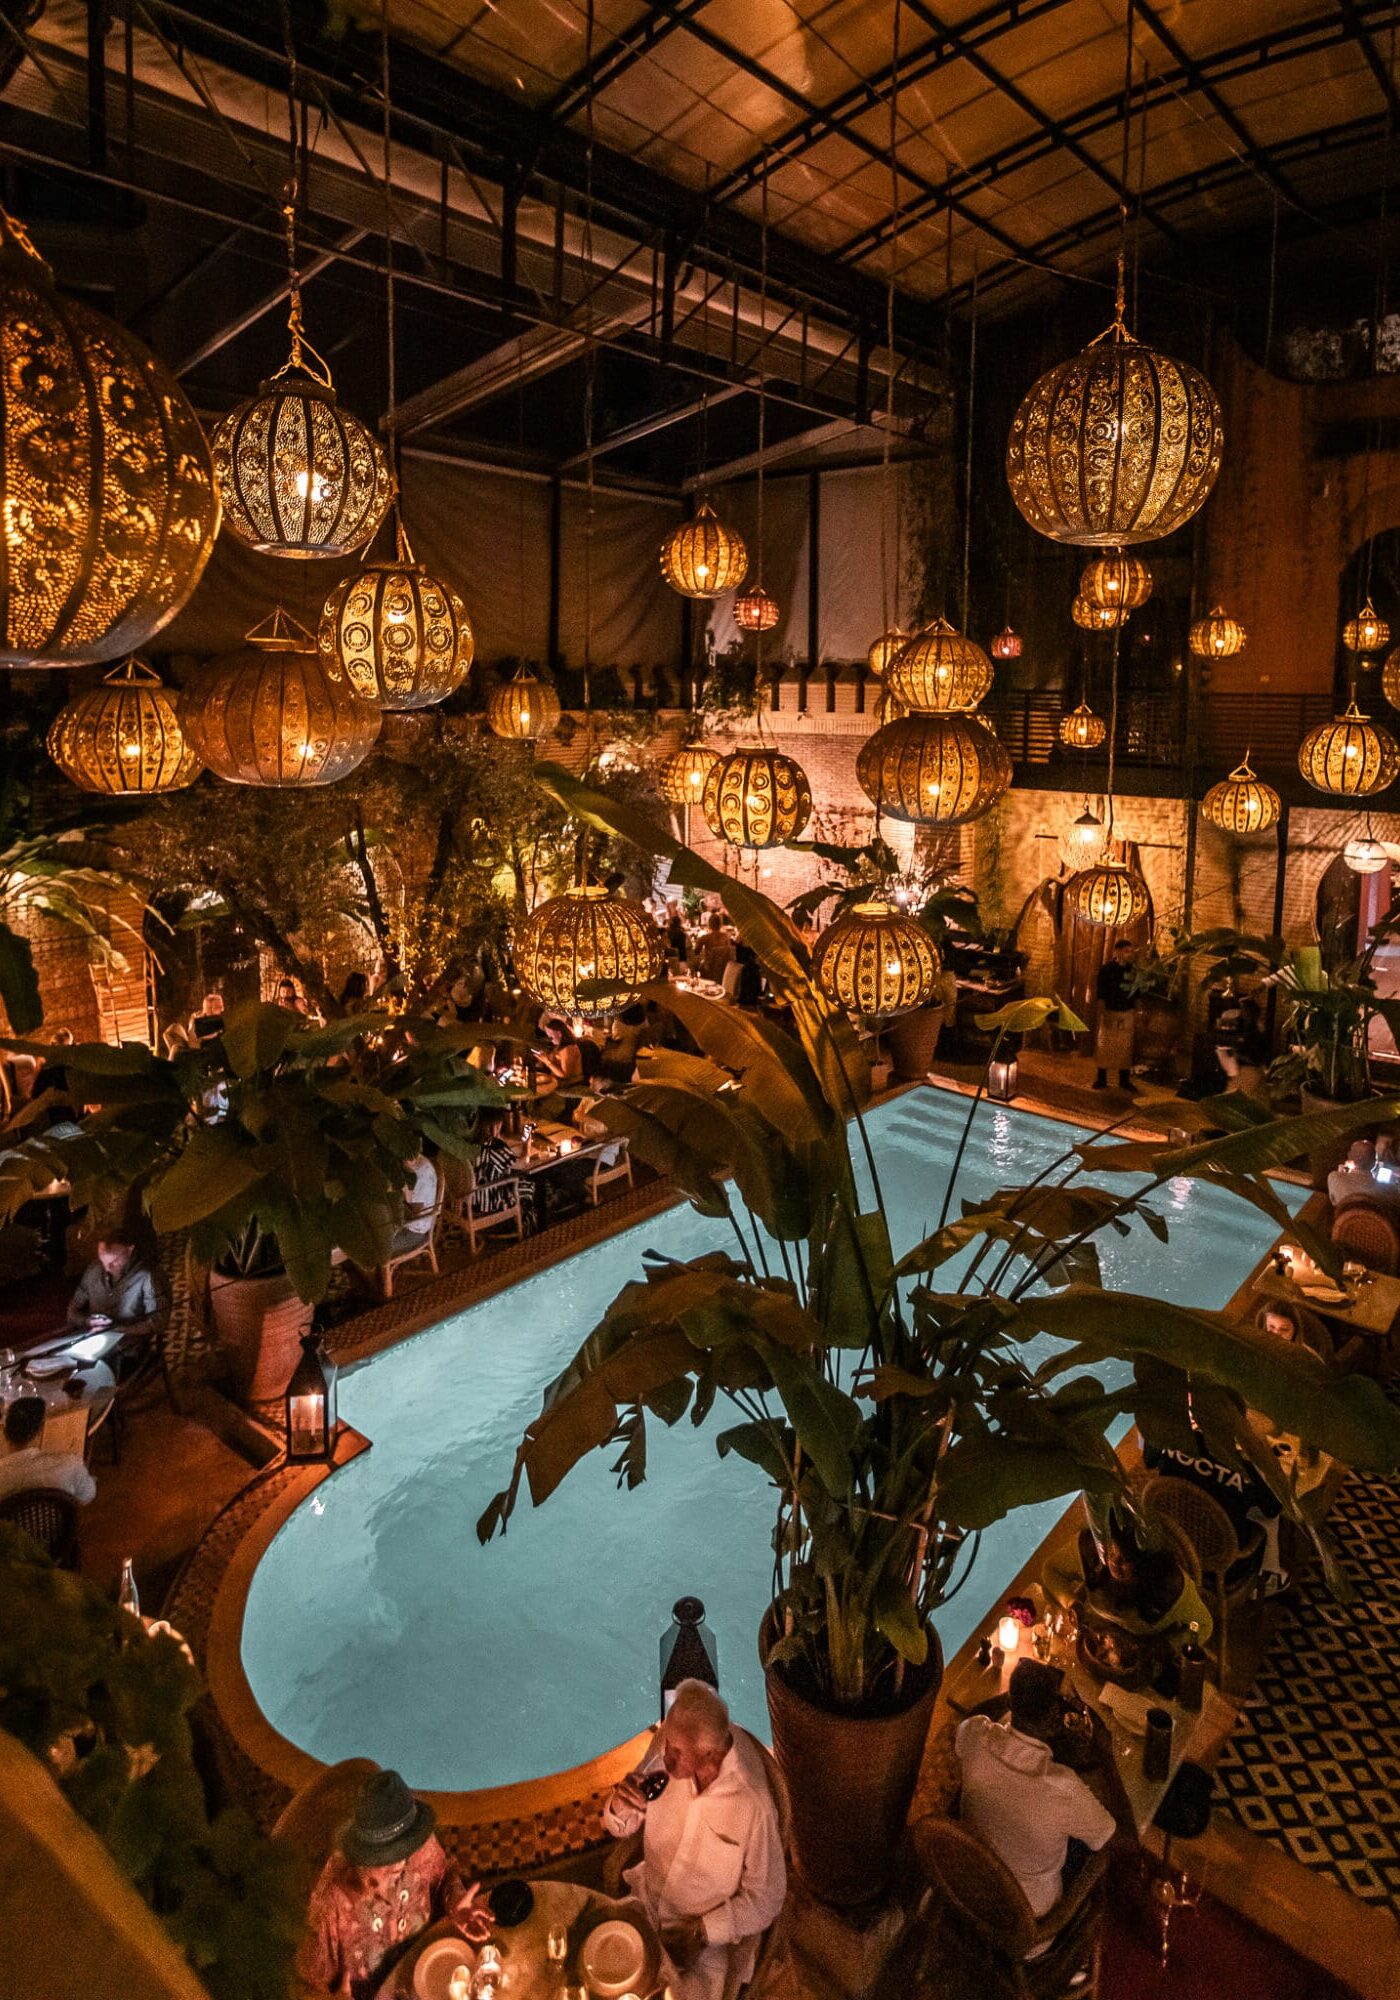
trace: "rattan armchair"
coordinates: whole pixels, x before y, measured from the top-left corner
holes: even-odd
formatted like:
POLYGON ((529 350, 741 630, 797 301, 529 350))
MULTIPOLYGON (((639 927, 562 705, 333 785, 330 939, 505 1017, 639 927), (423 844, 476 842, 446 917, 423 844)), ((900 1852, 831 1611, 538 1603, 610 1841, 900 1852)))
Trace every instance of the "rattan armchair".
POLYGON ((1099 1944, 1108 1864, 1107 1852, 1092 1853, 1050 1912, 1036 1918, 1017 1879, 987 1844, 958 1822, 933 1813, 916 1822, 911 1834, 922 1873, 933 1894, 936 1916, 986 1958, 993 1988, 1029 2000, 1059 2000, 1063 1995, 1092 1996, 1097 1992, 1099 1944))
POLYGON ((1257 1558, 1263 1549, 1263 1529, 1257 1525, 1242 1543, 1226 1510, 1204 1489, 1186 1479, 1159 1473, 1145 1484, 1143 1502, 1159 1521, 1169 1525, 1188 1541, 1196 1559, 1198 1579, 1209 1592, 1215 1628, 1213 1636, 1220 1681, 1225 1684, 1228 1668, 1228 1613, 1252 1596, 1257 1573, 1254 1566, 1231 1587, 1227 1572, 1247 1558, 1257 1558))
POLYGON ((1383 1275, 1394 1275, 1400 1271, 1400 1225, 1393 1210, 1363 1196, 1339 1203, 1332 1214, 1331 1238, 1334 1245, 1370 1270, 1383 1275))
POLYGON ((78 1505, 70 1495, 56 1488, 34 1487, 9 1494, 0 1500, 0 1520, 25 1532, 63 1569, 76 1568, 78 1505))

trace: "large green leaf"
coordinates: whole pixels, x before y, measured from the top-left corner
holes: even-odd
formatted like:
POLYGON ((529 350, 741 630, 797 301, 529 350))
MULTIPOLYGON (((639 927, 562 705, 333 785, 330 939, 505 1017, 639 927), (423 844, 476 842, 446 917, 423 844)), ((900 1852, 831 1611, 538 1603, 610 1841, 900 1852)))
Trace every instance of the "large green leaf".
POLYGON ((786 1491, 792 1484, 792 1468, 775 1438, 772 1426, 755 1421, 726 1429, 716 1437, 716 1446, 719 1456, 724 1457, 733 1453, 758 1466, 779 1487, 786 1491))
POLYGON ((38 1029, 44 1017, 38 978, 29 941, 0 920, 0 999, 15 1034, 24 1035, 38 1029))
POLYGON ((159 1233, 175 1232, 218 1214, 241 1191, 254 1186, 263 1176, 255 1151, 238 1132, 222 1124, 197 1127, 182 1152, 152 1187, 150 1199, 151 1223, 159 1233))
POLYGON ((765 1118, 799 1142, 813 1143, 832 1127, 832 1113, 799 1043, 761 1015, 712 1000, 664 981, 647 989, 647 996, 676 1015, 708 1058, 736 1075, 745 1089, 752 1091, 765 1118))
POLYGON ((940 1517, 966 1529, 984 1529, 1016 1508, 1083 1491, 1112 1491, 1122 1483, 1106 1448, 1104 1456, 1074 1450, 1070 1444, 1032 1443, 983 1429, 955 1442, 939 1464, 938 1509, 940 1517))
POLYGON ((918 1617, 918 1610, 908 1587, 898 1576, 887 1570, 881 1574, 872 1600, 872 1615, 875 1626, 902 1658, 912 1665, 922 1665, 927 1658, 929 1633, 918 1617))
POLYGON ((772 1345, 764 1352, 775 1386, 799 1442, 827 1493, 835 1500, 849 1499, 854 1483, 852 1453, 863 1426, 859 1406, 827 1380, 811 1360, 772 1345))
POLYGON ((230 1066, 239 1077, 248 1078, 274 1067, 284 1052, 299 1018, 292 1012, 264 1003, 246 1003, 227 1010, 221 1034, 230 1066))
POLYGON ((1166 1178, 1189 1176, 1214 1169, 1231 1174, 1261 1174, 1367 1128, 1400 1119, 1400 1097, 1391 1096, 1340 1107, 1331 1111, 1277 1119, 1184 1147, 1148 1142, 1122 1142, 1100 1146, 1088 1141, 1075 1148, 1094 1171, 1135 1172, 1166 1178))

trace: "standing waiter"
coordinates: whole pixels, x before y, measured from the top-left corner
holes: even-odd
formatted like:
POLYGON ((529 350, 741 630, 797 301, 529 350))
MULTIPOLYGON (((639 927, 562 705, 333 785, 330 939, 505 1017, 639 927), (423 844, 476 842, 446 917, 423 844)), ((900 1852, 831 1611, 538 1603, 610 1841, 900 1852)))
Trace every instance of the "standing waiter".
POLYGON ((1133 991, 1133 945, 1128 938, 1118 937, 1097 976, 1098 1017, 1095 1031, 1094 1054, 1098 1066, 1092 1088, 1099 1091, 1109 1088, 1108 1069, 1117 1068, 1120 1089, 1131 1092, 1133 1088, 1130 1073, 1133 1056, 1135 995, 1133 991))

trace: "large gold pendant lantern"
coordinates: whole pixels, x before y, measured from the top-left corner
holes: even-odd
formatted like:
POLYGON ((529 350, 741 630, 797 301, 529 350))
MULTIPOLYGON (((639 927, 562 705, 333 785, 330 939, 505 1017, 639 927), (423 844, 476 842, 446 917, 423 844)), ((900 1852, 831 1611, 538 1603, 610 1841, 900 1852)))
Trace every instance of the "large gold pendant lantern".
POLYGON ((1347 650, 1359 654, 1375 653, 1387 645, 1390 638, 1390 625, 1377 614, 1369 596, 1362 610, 1343 626, 1342 643, 1347 650))
POLYGON ((756 634, 772 630, 778 625, 780 613, 778 603, 759 583, 752 586, 736 598, 733 610, 735 624, 743 631, 756 634))
POLYGON ((1353 697, 1344 713, 1308 732, 1299 747, 1298 759, 1301 776, 1315 789, 1332 797, 1369 798, 1386 789, 1400 773, 1400 747, 1390 732, 1360 713, 1353 697))
POLYGON ((1141 607, 1151 597, 1154 581, 1145 561, 1122 550, 1113 550, 1090 561, 1081 572, 1079 594, 1092 604, 1127 614, 1141 607))
POLYGON ((1006 473, 1015 505, 1033 528, 1054 541, 1091 548, 1119 549, 1161 539, 1191 519, 1208 498, 1219 470, 1223 441, 1220 405, 1213 389, 1200 371, 1132 338, 1123 321, 1121 305, 1112 325, 1086 350, 1043 375, 1024 398, 1013 420, 1006 453, 1006 473))
POLYGON ((781 845, 800 836, 810 817, 813 803, 808 777, 795 760, 764 744, 742 745, 718 759, 706 778, 702 798, 703 815, 712 833, 731 846, 755 850, 781 845))
POLYGON ((324 673, 313 636, 278 607, 264 623, 247 634, 247 649, 210 666, 183 691, 179 705, 180 724, 201 759, 217 776, 233 783, 274 789, 328 785, 348 775, 363 762, 380 734, 382 711, 324 673))
POLYGON ((1278 792, 1254 774, 1247 756, 1227 777, 1210 788, 1202 801, 1202 811, 1207 820, 1221 830, 1233 835, 1247 835, 1265 831, 1274 826, 1280 817, 1281 801, 1278 792))
POLYGON ((699 505, 695 517, 667 534, 660 548, 660 564, 665 581, 679 594, 695 599, 715 599, 739 588, 747 571, 747 548, 738 533, 719 521, 707 500, 699 505))
POLYGON ((1069 748, 1084 751, 1095 749, 1104 743, 1107 733, 1106 722, 1090 708, 1086 701, 1081 700, 1080 704, 1062 719, 1059 726, 1060 743, 1069 748))
POLYGON ((404 529, 398 526, 396 560, 371 563, 339 584, 327 599, 318 629, 318 644, 328 676, 346 681, 356 694, 393 713, 421 709, 442 701, 464 683, 474 656, 474 637, 465 607, 454 591, 415 561, 404 529))
POLYGON ((221 517, 210 452, 196 415, 173 375, 141 342, 103 313, 54 289, 52 274, 20 226, 0 213, 0 666, 78 666, 111 660, 144 647, 189 600, 211 553, 221 517))
POLYGON ((1124 608, 1096 603, 1080 593, 1072 600, 1071 617, 1076 626, 1088 631, 1110 631, 1125 624, 1128 614, 1124 608))
POLYGON ((523 922, 514 940, 512 956, 521 985, 536 1001, 569 1014, 593 1016, 629 1007, 662 969, 665 943, 647 912, 637 903, 614 895, 601 885, 578 887, 541 905, 523 922))
POLYGON ((700 805, 703 799, 706 780, 720 760, 717 752, 700 743, 682 747, 664 760, 658 772, 658 786, 661 796, 667 803, 678 806, 700 805))
POLYGON ((1381 685, 1384 698, 1391 707, 1400 709, 1400 647, 1396 647, 1387 657, 1383 665, 1381 685))
POLYGON ((974 709, 992 687, 994 672, 989 656, 972 639, 957 631, 941 616, 912 638, 891 662, 885 678, 890 692, 912 710, 924 712, 959 712, 974 709))
POLYGON ((507 740, 535 741, 549 735, 560 721, 562 710, 560 699, 553 685, 521 666, 511 680, 495 687, 487 697, 486 712, 488 726, 494 734, 507 740))
POLYGON ((813 947, 813 967, 818 983, 831 1000, 852 1013, 879 1021, 927 1004, 938 990, 941 962, 929 934, 919 922, 879 899, 857 904, 831 923, 813 947))
POLYGON ((901 822, 955 826, 971 822, 988 813, 1011 785, 1012 765, 1009 753, 980 717, 966 713, 908 715, 882 725, 862 746, 857 759, 857 779, 863 791, 879 811, 901 822))
POLYGON ((1066 912, 1076 920, 1095 927, 1120 929, 1129 927, 1146 916, 1150 908, 1149 892, 1140 875, 1119 862, 1103 861, 1074 874, 1065 886, 1063 899, 1066 912))
POLYGON ((1247 632, 1238 620, 1228 616, 1220 606, 1214 606, 1207 617, 1193 623, 1190 628, 1188 642, 1190 651, 1197 657, 1207 660, 1216 660, 1233 657, 1243 651, 1247 643, 1247 632))
POLYGON ((185 788, 195 780, 202 767, 181 726, 174 699, 146 661, 130 659, 108 672, 99 686, 78 694, 65 704, 51 724, 45 740, 50 757, 69 780, 84 791, 106 795, 153 796, 185 788))
POLYGON ((867 668, 874 678, 883 679, 893 661, 908 644, 912 636, 897 624, 886 629, 871 644, 867 653, 867 668))

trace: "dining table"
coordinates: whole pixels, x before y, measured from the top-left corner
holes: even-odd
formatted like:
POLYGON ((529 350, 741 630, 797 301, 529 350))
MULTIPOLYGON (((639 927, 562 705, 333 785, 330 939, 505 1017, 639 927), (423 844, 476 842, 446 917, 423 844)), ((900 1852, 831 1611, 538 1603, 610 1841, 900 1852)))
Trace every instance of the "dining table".
MULTIPOLYGON (((647 2000, 661 1992, 665 1965, 658 1935, 641 1903, 635 1897, 613 1898, 582 1884, 545 1878, 529 1882, 534 1905, 523 1921, 513 1925, 495 1924, 490 1939, 502 1957, 501 2000, 563 2000, 564 1991, 586 1990, 578 1956, 585 1940, 600 1923, 615 1920, 631 1924, 640 1935, 646 1954, 645 1972, 636 1989, 635 2000, 647 2000), (567 1932, 567 1956, 561 1965, 551 1960, 547 1946, 551 1931, 567 1932)), ((378 1988, 374 2000, 451 2000, 451 1980, 459 1964, 474 1970, 479 1950, 462 1940, 461 1957, 436 1949, 441 1941, 460 1940, 460 1933, 449 1918, 422 1931, 378 1988)))
POLYGON ((1322 1278, 1317 1284, 1302 1284, 1278 1272, 1270 1263, 1254 1277, 1252 1290, 1266 1300, 1272 1299, 1296 1305, 1368 1336, 1383 1337, 1390 1333, 1400 1313, 1400 1277, 1371 1272, 1345 1286, 1332 1285, 1322 1278))
POLYGON ((91 1335, 43 1354, 28 1353, 0 1370, 0 1401, 7 1402, 23 1397, 39 1397, 45 1405, 45 1423, 31 1449, 70 1452, 81 1457, 89 1432, 105 1415, 116 1394, 115 1366, 101 1354, 106 1351, 105 1337, 91 1335))

